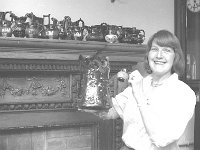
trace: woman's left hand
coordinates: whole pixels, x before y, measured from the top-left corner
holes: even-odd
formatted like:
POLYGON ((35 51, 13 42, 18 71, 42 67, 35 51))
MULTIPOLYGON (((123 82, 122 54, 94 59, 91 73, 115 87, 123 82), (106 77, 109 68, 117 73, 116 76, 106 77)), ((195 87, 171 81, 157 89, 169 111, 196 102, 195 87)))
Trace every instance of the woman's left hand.
POLYGON ((128 82, 129 82, 131 86, 133 91, 133 94, 135 97, 138 104, 138 99, 137 97, 141 95, 142 95, 142 85, 143 87, 142 83, 143 85, 142 81, 143 77, 139 72, 137 69, 136 71, 134 71, 129 75, 129 79, 128 82))

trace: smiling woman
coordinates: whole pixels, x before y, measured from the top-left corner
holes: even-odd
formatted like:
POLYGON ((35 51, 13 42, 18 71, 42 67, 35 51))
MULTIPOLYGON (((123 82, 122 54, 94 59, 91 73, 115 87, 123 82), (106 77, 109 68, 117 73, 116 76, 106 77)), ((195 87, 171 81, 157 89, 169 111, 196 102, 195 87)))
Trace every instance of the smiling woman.
POLYGON ((185 63, 184 56, 181 47, 180 43, 177 37, 170 32, 166 30, 160 30, 160 31, 153 35, 149 40, 147 44, 147 51, 148 51, 145 58, 146 67, 148 68, 150 74, 151 73, 153 72, 152 68, 153 69, 150 65, 157 64, 154 62, 162 62, 163 60, 163 63, 167 64, 171 63, 170 69, 169 67, 170 74, 175 72, 180 76, 182 76, 184 71, 185 63), (168 60, 169 58, 169 62, 168 60))
POLYGON ((160 150, 164 148, 166 150, 178 150, 179 148, 177 143, 181 136, 184 132, 188 123, 193 115, 196 102, 196 97, 194 92, 188 85, 178 79, 184 69, 184 59, 181 47, 179 41, 175 35, 166 30, 160 30, 153 35, 149 40, 147 45, 148 49, 146 56, 146 61, 145 65, 149 75, 142 77, 137 70, 131 73, 129 77, 129 81, 130 85, 122 92, 112 98, 112 108, 106 113, 98 115, 104 119, 113 119, 119 117, 123 118, 123 133, 122 138, 126 146, 120 150, 160 150))
POLYGON ((148 58, 149 64, 151 68, 152 72, 155 76, 154 78, 159 78, 159 76, 166 77, 168 78, 171 74, 171 67, 172 67, 175 55, 175 54, 172 48, 166 47, 161 47, 154 42, 152 44, 152 48, 150 49, 148 58))

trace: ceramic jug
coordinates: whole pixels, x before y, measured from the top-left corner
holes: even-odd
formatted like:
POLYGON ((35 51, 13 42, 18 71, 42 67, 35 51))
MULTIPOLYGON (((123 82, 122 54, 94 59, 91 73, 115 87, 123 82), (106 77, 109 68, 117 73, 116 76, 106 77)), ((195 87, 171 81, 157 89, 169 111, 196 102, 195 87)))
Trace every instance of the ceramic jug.
POLYGON ((58 20, 57 19, 53 17, 50 19, 50 14, 46 15, 43 15, 44 23, 44 31, 43 29, 44 33, 44 38, 51 39, 59 39, 59 29, 57 28, 57 24, 58 20), (53 23, 52 25, 50 22, 51 20, 53 23), (46 20, 47 22, 44 21, 46 20))
POLYGON ((27 24, 25 23, 26 19, 26 16, 19 17, 17 16, 13 13, 12 12, 10 16, 14 19, 12 25, 12 32, 15 37, 25 37, 25 31, 27 24))
POLYGON ((40 34, 40 33, 43 28, 42 26, 43 22, 42 18, 37 17, 31 12, 32 13, 28 13, 25 15, 27 18, 26 23, 27 21, 27 26, 25 30, 25 34, 27 38, 38 38, 40 34))
POLYGON ((137 35, 136 42, 138 44, 142 44, 144 42, 145 38, 145 31, 141 29, 137 29, 136 31, 137 35))
POLYGON ((3 22, 5 19, 5 12, 0 12, 0 36, 2 36, 2 32, 3 22))
POLYGON ((11 21, 3 20, 2 23, 1 32, 1 36, 4 37, 11 37, 12 35, 12 27, 11 29, 12 22, 11 21))
POLYGON ((87 40, 90 41, 104 41, 105 43, 105 36, 109 33, 107 24, 105 23, 103 23, 99 25, 94 25, 90 27, 89 31, 89 35, 87 36, 87 40))
POLYGON ((50 39, 59 39, 59 29, 57 28, 57 24, 58 20, 57 19, 52 17, 51 19, 53 22, 53 24, 50 24, 48 29, 46 31, 46 36, 50 39))
POLYGON ((123 43, 136 44, 140 44, 144 41, 145 35, 145 34, 144 30, 135 29, 137 28, 135 27, 123 27, 122 29, 122 33, 119 39, 120 42, 123 43))
POLYGON ((82 78, 82 98, 81 104, 79 106, 80 109, 97 110, 105 110, 109 108, 109 104, 108 101, 110 93, 109 92, 109 74, 110 70, 109 61, 108 57, 103 56, 99 56, 98 54, 93 55, 95 56, 82 57, 84 56, 80 55, 79 60, 83 77, 82 78))
POLYGON ((61 28, 59 34, 60 39, 73 40, 74 38, 74 32, 73 34, 74 28, 72 24, 71 18, 69 16, 65 16, 62 22, 61 28))
POLYGON ((74 40, 82 40, 83 38, 83 33, 84 25, 84 21, 80 18, 81 19, 77 20, 74 26, 73 37, 74 35, 74 40))
POLYGON ((11 37, 12 35, 12 28, 11 30, 12 20, 13 20, 11 16, 10 18, 10 15, 11 11, 6 11, 8 12, 0 12, 0 36, 7 37, 11 37))
POLYGON ((109 32, 110 33, 105 36, 105 40, 110 43, 118 43, 119 42, 118 37, 119 39, 122 33, 122 26, 110 25, 108 27, 109 32))

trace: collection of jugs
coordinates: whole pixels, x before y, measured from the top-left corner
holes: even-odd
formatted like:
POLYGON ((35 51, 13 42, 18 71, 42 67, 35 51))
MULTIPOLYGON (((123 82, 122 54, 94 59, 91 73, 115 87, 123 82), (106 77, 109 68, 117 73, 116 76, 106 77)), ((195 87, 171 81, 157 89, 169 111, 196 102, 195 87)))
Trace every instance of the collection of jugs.
POLYGON ((106 23, 102 23, 98 25, 87 26, 81 18, 73 22, 69 16, 65 16, 63 20, 59 21, 55 18, 50 16, 50 14, 46 15, 43 15, 43 18, 35 16, 32 12, 28 13, 24 16, 19 17, 10 11, 5 12, 0 12, 0 36, 5 37, 10 37, 12 36, 17 37, 36 38, 53 39, 70 40, 93 41, 98 41, 114 43, 124 43, 139 44, 143 43, 145 38, 145 34, 144 30, 140 30, 133 27, 125 27, 114 25, 109 25, 106 23))

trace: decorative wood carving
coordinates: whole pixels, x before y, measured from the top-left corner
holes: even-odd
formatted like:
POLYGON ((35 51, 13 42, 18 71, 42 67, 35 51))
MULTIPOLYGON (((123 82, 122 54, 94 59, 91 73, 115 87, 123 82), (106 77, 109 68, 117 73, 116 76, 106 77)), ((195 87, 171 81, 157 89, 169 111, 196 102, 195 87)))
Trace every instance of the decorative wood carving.
POLYGON ((123 121, 119 118, 120 119, 116 119, 115 122, 115 142, 114 140, 115 144, 115 150, 120 150, 120 148, 124 146, 124 144, 121 138, 122 137, 123 127, 123 121))
MULTIPOLYGON (((13 63, 4 62, 4 65, 0 64, 1 68, 0 69, 1 74, 0 83, 0 112, 11 111, 22 111, 45 110, 50 110, 54 109, 58 110, 62 109, 77 110, 76 104, 81 97, 80 93, 81 83, 81 78, 79 73, 80 69, 79 65, 75 62, 68 63, 68 66, 62 67, 62 64, 50 65, 52 66, 48 68, 44 68, 45 64, 41 64, 35 65, 28 62, 25 64, 19 65, 17 62, 13 63), (26 67, 30 65, 32 67, 26 67), (59 69, 61 68, 64 70, 59 69)), ((112 70, 111 77, 118 71, 123 68, 130 68, 136 63, 121 63, 117 62, 112 64, 112 70)), ((114 83, 111 82, 110 84, 112 87, 114 83)), ((112 89, 110 93, 115 93, 112 89)), ((21 62, 24 60, 20 60, 21 62)))

